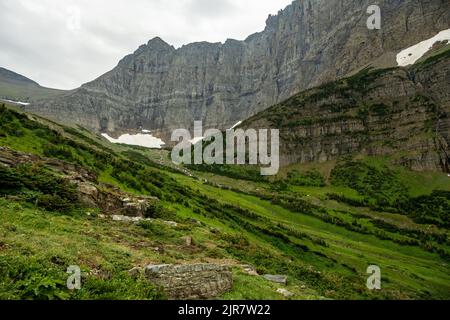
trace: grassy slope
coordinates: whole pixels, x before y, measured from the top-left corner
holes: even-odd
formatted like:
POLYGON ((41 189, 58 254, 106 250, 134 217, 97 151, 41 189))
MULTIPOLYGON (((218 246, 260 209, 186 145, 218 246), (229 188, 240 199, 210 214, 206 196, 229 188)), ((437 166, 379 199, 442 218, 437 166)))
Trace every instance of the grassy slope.
POLYGON ((35 82, 27 78, 15 73, 5 69, 0 68, 0 98, 26 102, 32 100, 50 98, 63 93, 66 91, 61 90, 53 89, 42 87, 35 82))
MULTIPOLYGON (((372 299, 377 298, 450 298, 448 260, 420 245, 406 245, 401 242, 415 237, 398 230, 391 231, 375 226, 372 219, 383 219, 395 226, 417 230, 430 230, 429 226, 417 224, 405 215, 351 206, 345 203, 327 198, 328 193, 341 193, 354 198, 362 197, 354 189, 332 186, 328 179, 325 187, 300 186, 288 184, 287 189, 274 191, 273 183, 235 179, 201 172, 193 172, 197 179, 182 175, 157 163, 167 163, 167 151, 142 151, 138 149, 112 145, 86 132, 65 128, 44 120, 38 120, 46 125, 35 127, 23 124, 27 121, 15 118, 11 122, 20 133, 9 131, 0 138, 0 144, 18 150, 44 155, 50 144, 57 146, 63 145, 72 152, 71 160, 98 171, 101 181, 111 183, 133 193, 153 194, 152 188, 137 188, 133 181, 119 179, 113 175, 115 163, 111 162, 100 167, 97 159, 103 152, 123 161, 131 159, 145 168, 159 174, 151 184, 163 183, 157 189, 165 209, 177 215, 169 217, 179 223, 179 227, 171 228, 162 223, 137 225, 123 224, 100 218, 94 213, 89 216, 79 211, 68 214, 49 212, 29 203, 4 198, 0 199, 1 212, 0 217, 0 298, 70 298, 74 299, 109 298, 127 298, 150 299, 162 297, 157 290, 143 281, 129 278, 125 272, 135 266, 157 263, 217 262, 234 264, 253 264, 261 274, 268 273, 289 275, 288 290, 295 292, 295 299, 315 299, 320 297, 372 299), (365 234, 323 219, 318 209, 292 210, 264 199, 268 196, 286 197, 292 195, 325 209, 326 215, 351 223, 355 221, 368 228, 369 233, 365 234), (64 288, 67 265, 78 264, 86 271, 81 292, 71 293, 64 288), (365 287, 366 269, 369 264, 379 264, 383 273, 383 291, 370 293, 365 287), (47 130, 48 125, 69 141, 76 141, 79 145, 68 146, 67 140, 55 139, 47 130), (184 244, 183 236, 193 236, 195 247, 187 248, 184 244), (126 156, 122 153, 131 150, 155 161, 150 163, 133 153, 126 156), (383 232, 388 241, 380 239, 379 232, 383 232), (239 192, 228 190, 222 187, 239 188, 239 192)), ((261 278, 247 275, 235 266, 235 289, 222 298, 229 299, 282 299, 276 292, 277 286, 261 278)), ((399 168, 401 179, 412 186, 411 195, 428 194, 436 188, 449 190, 448 178, 444 175, 412 173, 399 168)), ((125 167, 125 172, 137 181, 145 180, 141 173, 125 167)), ((448 230, 434 227, 431 232, 448 236, 448 230)), ((325 164, 322 172, 330 171, 334 165, 325 164)), ((440 248, 448 251, 448 244, 441 244, 440 248)), ((296 170, 310 170, 297 166, 296 170)))
MULTIPOLYGON (((427 254, 418 248, 398 245, 392 243, 388 241, 381 241, 375 237, 358 234, 308 216, 293 214, 287 210, 252 196, 244 195, 231 191, 221 190, 218 198, 225 203, 233 203, 269 218, 274 223, 283 223, 298 231, 325 240, 329 247, 311 247, 336 260, 355 269, 360 280, 364 280, 366 267, 371 264, 376 264, 383 267, 385 280, 389 283, 387 287, 395 291, 400 282, 410 289, 420 291, 435 290, 445 295, 448 290, 447 282, 450 277, 446 266, 433 254, 427 254), (413 275, 419 275, 420 280, 413 275), (430 267, 433 271, 429 271, 430 267)), ((199 190, 211 196, 218 193, 216 188, 205 185, 199 190)), ((193 183, 189 179, 179 177, 187 183, 193 183)), ((321 265, 320 270, 327 270, 326 265, 321 265)), ((328 271, 334 271, 334 265, 328 271)))
POLYGON ((52 89, 33 85, 25 85, 21 84, 1 82, 0 85, 0 98, 8 99, 10 100, 26 102, 34 100, 51 98, 64 93, 63 90, 52 89))

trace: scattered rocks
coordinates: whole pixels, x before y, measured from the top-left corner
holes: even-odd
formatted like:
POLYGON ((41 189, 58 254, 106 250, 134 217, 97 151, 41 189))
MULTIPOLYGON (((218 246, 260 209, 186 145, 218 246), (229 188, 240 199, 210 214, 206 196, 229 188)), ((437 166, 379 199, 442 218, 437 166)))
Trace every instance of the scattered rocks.
POLYGON ((140 267, 136 267, 128 271, 129 275, 133 277, 133 278, 137 278, 142 274, 143 274, 144 269, 140 267))
POLYGON ((145 219, 141 218, 143 217, 132 217, 120 215, 113 215, 112 218, 113 221, 124 222, 130 222, 137 223, 145 219))
POLYGON ((277 283, 285 285, 287 285, 287 276, 281 275, 270 275, 268 274, 263 276, 266 280, 277 283))
POLYGON ((159 254, 164 254, 165 251, 163 246, 159 246, 161 247, 155 247, 154 246, 153 251, 159 254))
POLYGON ((191 246, 193 245, 193 238, 190 236, 186 236, 188 237, 184 237, 185 242, 186 246, 190 247, 191 246))
POLYGON ((204 225, 201 221, 191 218, 190 221, 195 224, 199 226, 204 226, 204 225))
POLYGON ((178 225, 178 223, 171 221, 167 221, 161 220, 161 222, 169 226, 173 227, 177 227, 178 225))
POLYGON ((240 267, 242 268, 244 272, 245 272, 249 275, 254 276, 259 276, 259 275, 254 267, 250 265, 241 265, 240 267))
POLYGON ((227 292, 232 289, 233 283, 232 275, 230 266, 225 265, 205 264, 193 264, 191 265, 150 265, 145 268, 145 277, 151 282, 162 287, 169 299, 179 299, 183 300, 194 299, 208 299, 215 298, 227 292))
POLYGON ((81 183, 78 188, 82 197, 84 205, 95 204, 94 206, 100 208, 103 213, 105 213, 135 217, 143 217, 151 205, 158 201, 158 199, 153 197, 139 196, 131 196, 124 193, 120 190, 112 186, 107 186, 103 185, 99 186, 96 193, 92 188, 88 189, 92 192, 88 194, 80 192, 81 189, 86 190, 86 186, 82 186, 86 183, 81 183))
POLYGON ((281 294, 282 295, 287 298, 290 298, 294 296, 295 295, 291 292, 285 289, 281 288, 280 287, 277 291, 277 293, 281 294))

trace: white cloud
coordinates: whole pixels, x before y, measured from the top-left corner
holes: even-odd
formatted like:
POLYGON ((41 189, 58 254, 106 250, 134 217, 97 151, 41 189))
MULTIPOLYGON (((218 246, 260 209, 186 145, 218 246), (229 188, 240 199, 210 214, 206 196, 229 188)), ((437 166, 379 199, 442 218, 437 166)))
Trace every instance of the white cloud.
POLYGON ((29 77, 45 86, 68 89, 74 88, 97 77, 113 68, 122 57, 136 50, 141 45, 157 35, 176 47, 196 41, 223 42, 228 38, 243 39, 255 32, 262 31, 268 14, 276 14, 293 0, 132 0, 125 1, 119 0, 0 0, 0 65, 29 77))
POLYGON ((81 9, 75 6, 69 6, 67 9, 67 15, 68 13, 66 25, 68 29, 73 32, 77 32, 81 30, 81 9))

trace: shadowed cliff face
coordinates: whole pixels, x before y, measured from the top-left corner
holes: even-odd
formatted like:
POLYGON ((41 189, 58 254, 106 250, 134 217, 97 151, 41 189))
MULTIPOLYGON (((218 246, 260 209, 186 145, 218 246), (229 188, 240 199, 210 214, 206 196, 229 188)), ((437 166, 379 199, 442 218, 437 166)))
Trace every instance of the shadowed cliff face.
POLYGON ((395 63, 394 54, 405 48, 448 28, 450 24, 450 2, 446 0, 382 0, 378 2, 382 10, 382 30, 367 30, 367 6, 373 4, 371 0, 358 1, 348 0, 302 0, 295 2, 275 16, 269 17, 264 31, 250 36, 244 41, 229 40, 224 43, 194 43, 176 49, 157 37, 132 54, 122 59, 116 68, 97 79, 60 98, 36 102, 28 110, 58 121, 81 125, 95 131, 120 132, 142 128, 153 130, 155 134, 168 141, 172 130, 178 128, 191 128, 194 120, 203 120, 205 129, 212 127, 225 129, 303 90, 346 75, 380 57, 389 65, 395 63))
POLYGON ((280 128, 280 158, 283 165, 295 163, 323 162, 337 159, 346 155, 362 154, 374 156, 387 156, 396 164, 400 164, 418 171, 439 171, 450 172, 450 45, 446 51, 428 58, 409 68, 394 68, 374 70, 366 69, 348 78, 326 84, 299 94, 245 121, 240 127, 247 128, 280 128))

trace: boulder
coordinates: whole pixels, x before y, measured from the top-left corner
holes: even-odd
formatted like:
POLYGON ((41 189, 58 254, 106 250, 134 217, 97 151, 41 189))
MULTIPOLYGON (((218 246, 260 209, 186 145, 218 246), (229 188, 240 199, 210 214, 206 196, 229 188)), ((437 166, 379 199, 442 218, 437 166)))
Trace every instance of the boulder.
POLYGON ((245 272, 249 275, 254 276, 259 276, 259 275, 254 267, 250 265, 241 265, 240 267, 242 268, 244 272, 245 272))
POLYGON ((96 207, 97 206, 98 198, 99 191, 95 185, 91 183, 82 182, 78 184, 78 197, 80 202, 84 205, 90 208, 96 207))
POLYGON ((128 271, 129 275, 134 278, 138 278, 142 273, 143 275, 143 268, 137 267, 136 267, 132 268, 132 269, 128 271))
POLYGON ((266 280, 277 283, 285 285, 287 284, 287 276, 281 275, 270 275, 268 274, 263 276, 266 280))
POLYGON ((193 245, 193 238, 191 236, 187 236, 183 238, 185 242, 186 246, 190 247, 191 246, 193 245))
POLYGON ((233 283, 231 267, 226 265, 204 264, 180 265, 170 265, 164 264, 162 265, 150 265, 145 268, 145 277, 151 282, 163 288, 166 294, 169 299, 183 300, 202 299, 209 299, 218 297, 232 289, 233 283))
POLYGON ((277 291, 277 293, 281 294, 282 295, 287 298, 290 298, 294 296, 295 295, 291 292, 285 289, 281 288, 280 287, 277 291))
POLYGON ((178 225, 179 224, 173 221, 169 221, 161 220, 162 222, 163 223, 171 227, 177 227, 178 225))

